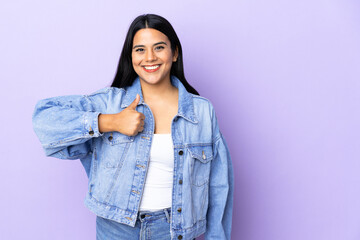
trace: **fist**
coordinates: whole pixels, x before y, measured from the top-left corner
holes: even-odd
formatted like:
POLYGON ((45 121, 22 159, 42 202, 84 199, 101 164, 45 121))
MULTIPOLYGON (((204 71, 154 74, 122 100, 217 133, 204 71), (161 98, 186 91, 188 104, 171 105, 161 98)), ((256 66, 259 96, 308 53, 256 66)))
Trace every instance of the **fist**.
POLYGON ((144 123, 145 115, 142 113, 136 111, 136 107, 140 100, 140 98, 139 94, 137 94, 135 100, 126 108, 122 111, 114 115, 114 119, 115 127, 116 131, 129 136, 133 136, 136 135, 144 129, 144 123))

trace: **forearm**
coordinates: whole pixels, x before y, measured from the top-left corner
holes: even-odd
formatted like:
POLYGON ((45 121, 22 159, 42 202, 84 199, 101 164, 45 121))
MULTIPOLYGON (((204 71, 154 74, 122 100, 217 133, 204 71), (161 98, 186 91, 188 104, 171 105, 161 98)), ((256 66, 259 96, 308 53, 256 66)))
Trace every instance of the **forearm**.
POLYGON ((77 159, 87 155, 91 148, 91 142, 89 141, 91 138, 100 136, 100 133, 98 129, 98 116, 100 112, 91 111, 88 103, 86 98, 82 96, 65 96, 61 97, 55 97, 41 100, 36 104, 32 118, 33 122, 33 128, 41 143, 47 156, 51 156, 64 159, 77 159))
POLYGON ((100 114, 98 117, 98 126, 100 133, 110 132, 115 131, 113 124, 114 122, 114 114, 100 114))
POLYGON ((232 162, 229 150, 226 142, 221 133, 220 134, 221 137, 217 139, 213 146, 214 152, 214 158, 212 161, 210 177, 211 176, 209 187, 209 208, 207 214, 207 223, 208 229, 205 235, 205 240, 231 240, 232 213, 233 207, 234 180, 232 162))

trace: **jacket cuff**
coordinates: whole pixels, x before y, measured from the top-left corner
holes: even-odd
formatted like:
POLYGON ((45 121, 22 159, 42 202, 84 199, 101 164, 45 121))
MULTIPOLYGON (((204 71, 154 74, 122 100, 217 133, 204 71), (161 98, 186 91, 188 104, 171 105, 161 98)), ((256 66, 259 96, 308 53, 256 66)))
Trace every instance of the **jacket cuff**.
POLYGON ((93 137, 98 137, 103 135, 103 133, 100 133, 98 125, 98 116, 102 113, 98 112, 86 112, 84 115, 85 132, 84 135, 90 138, 93 137))

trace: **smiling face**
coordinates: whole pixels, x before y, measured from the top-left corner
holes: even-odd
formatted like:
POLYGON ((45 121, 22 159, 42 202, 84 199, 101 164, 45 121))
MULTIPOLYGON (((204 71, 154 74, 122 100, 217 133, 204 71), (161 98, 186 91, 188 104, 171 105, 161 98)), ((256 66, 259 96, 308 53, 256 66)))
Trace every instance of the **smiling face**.
POLYGON ((175 62, 177 58, 177 51, 173 55, 171 48, 171 44, 167 36, 161 32, 155 29, 148 28, 138 30, 136 33, 133 40, 132 59, 132 64, 135 71, 141 80, 146 82, 150 84, 156 84, 160 83, 164 81, 170 81, 170 73, 172 62, 175 62))

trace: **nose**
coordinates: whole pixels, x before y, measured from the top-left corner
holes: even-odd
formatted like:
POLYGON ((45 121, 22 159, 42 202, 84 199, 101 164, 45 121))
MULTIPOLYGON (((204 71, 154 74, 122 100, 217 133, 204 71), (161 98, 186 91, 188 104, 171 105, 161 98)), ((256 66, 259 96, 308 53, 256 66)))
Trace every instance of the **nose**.
POLYGON ((152 61, 156 60, 156 56, 152 50, 150 50, 146 52, 146 56, 145 57, 146 61, 152 61))

